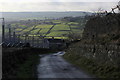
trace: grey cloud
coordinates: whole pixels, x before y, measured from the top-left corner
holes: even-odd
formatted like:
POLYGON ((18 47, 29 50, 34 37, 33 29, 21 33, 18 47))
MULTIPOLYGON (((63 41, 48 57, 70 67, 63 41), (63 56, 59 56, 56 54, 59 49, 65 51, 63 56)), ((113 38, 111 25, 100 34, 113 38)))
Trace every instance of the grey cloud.
POLYGON ((33 3, 26 2, 22 3, 9 3, 11 4, 7 3, 4 3, 4 5, 2 5, 3 11, 20 11, 18 12, 23 11, 34 11, 32 12, 37 11, 37 12, 40 11, 88 11, 97 10, 98 8, 102 8, 106 10, 110 10, 109 9, 117 4, 116 2, 100 2, 102 3, 98 2, 45 2, 33 3))

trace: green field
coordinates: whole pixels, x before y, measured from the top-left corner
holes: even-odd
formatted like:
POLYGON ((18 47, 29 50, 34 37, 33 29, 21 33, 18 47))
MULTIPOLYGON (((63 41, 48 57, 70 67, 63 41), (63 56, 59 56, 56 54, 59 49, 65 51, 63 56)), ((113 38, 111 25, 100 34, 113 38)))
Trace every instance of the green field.
POLYGON ((65 21, 67 22, 60 20, 54 20, 46 21, 48 20, 44 21, 40 21, 43 23, 39 24, 38 24, 34 26, 30 26, 17 22, 18 23, 13 23, 12 22, 11 27, 15 29, 16 34, 25 35, 26 35, 26 34, 30 36, 35 35, 33 36, 38 35, 40 35, 50 37, 54 36, 52 37, 61 38, 59 37, 63 38, 67 38, 67 36, 70 32, 77 33, 79 34, 83 32, 83 30, 79 28, 82 26, 77 25, 80 23, 74 22, 69 22, 65 21), (54 26, 51 30, 49 29, 53 26, 54 26), (53 24, 48 24, 51 23, 53 24))

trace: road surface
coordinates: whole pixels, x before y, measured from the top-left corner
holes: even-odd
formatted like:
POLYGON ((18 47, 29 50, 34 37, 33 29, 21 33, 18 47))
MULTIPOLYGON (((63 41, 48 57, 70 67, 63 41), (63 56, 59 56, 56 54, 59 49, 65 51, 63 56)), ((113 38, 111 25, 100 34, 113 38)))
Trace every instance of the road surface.
POLYGON ((83 70, 78 69, 66 61, 60 56, 62 55, 50 54, 49 55, 45 55, 40 58, 40 63, 37 67, 38 74, 38 78, 93 78, 91 77, 82 71, 83 70))

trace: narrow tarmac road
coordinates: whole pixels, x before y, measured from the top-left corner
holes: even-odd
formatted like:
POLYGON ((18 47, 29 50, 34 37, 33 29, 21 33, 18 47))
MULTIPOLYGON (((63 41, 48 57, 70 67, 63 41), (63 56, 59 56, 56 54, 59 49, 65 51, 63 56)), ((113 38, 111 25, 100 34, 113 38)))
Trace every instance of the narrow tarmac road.
POLYGON ((37 67, 38 74, 38 78, 93 78, 91 77, 82 71, 83 70, 78 69, 69 63, 64 60, 61 56, 61 55, 50 54, 48 55, 44 55, 44 56, 40 58, 40 63, 37 67))

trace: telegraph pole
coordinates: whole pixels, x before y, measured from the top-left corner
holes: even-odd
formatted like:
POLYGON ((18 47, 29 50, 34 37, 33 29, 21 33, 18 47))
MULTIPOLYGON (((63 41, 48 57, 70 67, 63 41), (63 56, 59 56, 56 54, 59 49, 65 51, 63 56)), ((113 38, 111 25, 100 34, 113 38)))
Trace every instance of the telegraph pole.
POLYGON ((16 35, 14 30, 13 35, 13 39, 15 44, 16 39, 16 35))
POLYGON ((9 23, 9 40, 11 43, 11 25, 9 23))
POLYGON ((5 40, 5 23, 4 18, 1 18, 0 19, 2 19, 2 42, 6 41, 5 40))
POLYGON ((1 41, 5 41, 5 22, 3 17, 2 28, 2 38, 3 40, 1 41))

